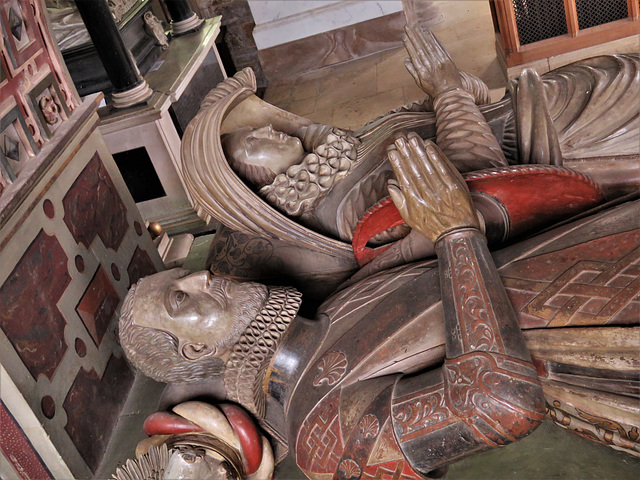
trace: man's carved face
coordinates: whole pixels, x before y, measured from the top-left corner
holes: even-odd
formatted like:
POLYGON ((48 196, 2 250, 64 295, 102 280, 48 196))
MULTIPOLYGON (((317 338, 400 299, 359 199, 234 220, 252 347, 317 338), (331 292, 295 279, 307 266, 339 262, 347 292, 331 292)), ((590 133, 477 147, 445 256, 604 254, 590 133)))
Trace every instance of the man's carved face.
POLYGON ((139 285, 133 313, 133 325, 165 331, 178 339, 178 351, 185 359, 193 361, 212 355, 223 358, 239 338, 247 326, 255 317, 266 298, 267 290, 263 285, 252 283, 238 283, 226 278, 212 275, 207 271, 190 274, 187 270, 175 269, 152 275, 139 285))
POLYGON ((237 136, 232 136, 229 148, 233 155, 240 161, 253 165, 265 167, 277 174, 283 173, 291 166, 299 163, 305 153, 302 145, 299 139, 273 129, 270 125, 253 130, 250 129, 239 131, 237 136))

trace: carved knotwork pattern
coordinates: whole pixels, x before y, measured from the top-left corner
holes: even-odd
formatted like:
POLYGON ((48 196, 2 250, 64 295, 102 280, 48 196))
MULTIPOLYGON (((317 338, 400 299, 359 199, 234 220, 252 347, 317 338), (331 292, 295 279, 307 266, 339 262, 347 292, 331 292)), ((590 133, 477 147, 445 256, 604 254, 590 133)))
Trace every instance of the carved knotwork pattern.
POLYGON ((409 463, 402 460, 396 460, 380 464, 367 466, 364 470, 361 478, 368 480, 422 480, 423 478, 411 469, 409 463))
POLYGON ((296 459, 299 466, 305 470, 316 473, 335 473, 344 449, 340 432, 340 422, 338 410, 339 398, 339 392, 335 391, 319 403, 306 418, 299 430, 296 451, 296 459))
POLYGON ((640 291, 640 247, 614 263, 607 263, 591 261, 580 261, 552 282, 526 306, 527 313, 549 320, 549 327, 556 327, 568 325, 586 325, 596 323, 606 323, 631 302, 635 301, 640 291))
POLYGON ((330 386, 334 385, 343 377, 347 370, 348 363, 345 354, 341 352, 329 352, 320 359, 316 365, 318 372, 313 382, 313 386, 318 387, 324 384, 330 386))
POLYGON ((483 283, 477 280, 482 276, 478 266, 478 260, 467 238, 458 238, 447 245, 452 261, 451 277, 459 326, 451 335, 462 341, 465 351, 474 350, 490 350, 504 352, 504 347, 501 339, 494 334, 498 329, 495 314, 490 304, 488 294, 483 283))

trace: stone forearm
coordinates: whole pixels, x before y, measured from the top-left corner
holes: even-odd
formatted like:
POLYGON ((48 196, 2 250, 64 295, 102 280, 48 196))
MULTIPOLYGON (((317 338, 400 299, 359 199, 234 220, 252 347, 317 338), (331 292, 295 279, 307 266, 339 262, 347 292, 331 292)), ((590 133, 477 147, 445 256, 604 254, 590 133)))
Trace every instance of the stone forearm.
POLYGON ((447 357, 441 370, 401 379, 395 386, 392 402, 392 416, 395 433, 402 450, 414 469, 424 473, 476 452, 505 445, 526 436, 538 426, 544 415, 544 401, 540 384, 531 361, 514 313, 489 253, 484 236, 476 229, 465 229, 447 235, 436 244, 439 262, 442 297, 448 334, 446 342, 447 357))
POLYGON ((447 338, 447 359, 478 351, 494 352, 527 361, 531 360, 515 314, 489 252, 484 235, 474 229, 465 229, 447 235, 436 244, 436 251, 440 267, 440 280, 446 327, 449 334, 447 338))
POLYGON ((459 88, 445 92, 437 97, 434 102, 437 130, 436 143, 443 151, 460 172, 464 172, 508 165, 501 148, 482 114, 477 107, 471 94, 459 88))

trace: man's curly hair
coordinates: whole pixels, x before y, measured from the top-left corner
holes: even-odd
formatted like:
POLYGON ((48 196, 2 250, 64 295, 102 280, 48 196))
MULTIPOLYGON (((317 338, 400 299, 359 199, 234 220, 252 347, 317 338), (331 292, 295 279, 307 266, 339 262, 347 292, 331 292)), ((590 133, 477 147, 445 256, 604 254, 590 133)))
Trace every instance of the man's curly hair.
POLYGON ((136 299, 136 293, 138 286, 146 280, 142 278, 138 283, 133 285, 124 299, 119 321, 119 339, 125 354, 133 366, 156 381, 167 383, 196 381, 224 372, 224 363, 221 359, 214 357, 209 357, 193 362, 185 360, 178 351, 178 339, 167 332, 147 327, 138 326, 133 324, 133 309, 136 299))

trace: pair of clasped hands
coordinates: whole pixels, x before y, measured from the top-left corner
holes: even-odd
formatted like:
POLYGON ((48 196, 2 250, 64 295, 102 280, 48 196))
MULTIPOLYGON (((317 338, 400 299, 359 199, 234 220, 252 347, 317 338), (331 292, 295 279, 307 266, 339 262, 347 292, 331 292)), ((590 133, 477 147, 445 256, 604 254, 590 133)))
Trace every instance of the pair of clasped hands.
MULTIPOLYGON (((408 136, 400 136, 388 148, 388 156, 396 174, 396 180, 390 180, 388 186, 389 192, 405 223, 435 243, 449 233, 466 228, 479 228, 478 219, 466 184, 459 172, 433 142, 422 140, 416 133, 409 133, 408 136)), ((410 56, 405 63, 407 68, 421 88, 434 99, 446 91, 462 87, 459 72, 436 38, 430 32, 425 34, 417 28, 406 27, 405 44, 410 56)))

